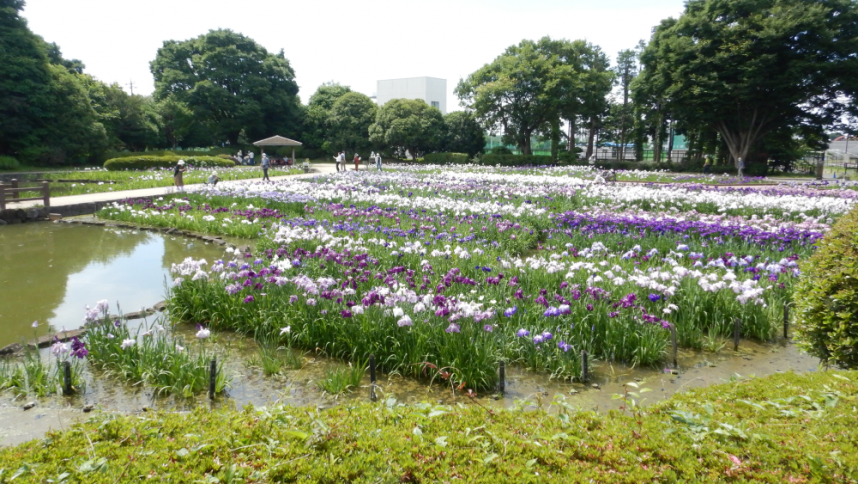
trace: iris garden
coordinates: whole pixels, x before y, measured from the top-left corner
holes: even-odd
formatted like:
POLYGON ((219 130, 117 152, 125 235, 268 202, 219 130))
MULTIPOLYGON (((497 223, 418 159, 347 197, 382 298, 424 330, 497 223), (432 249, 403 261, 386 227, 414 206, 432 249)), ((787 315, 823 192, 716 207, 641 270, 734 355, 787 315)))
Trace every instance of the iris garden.
POLYGON ((581 380, 581 351, 598 361, 658 367, 665 363, 672 327, 681 346, 700 349, 705 341, 730 335, 736 317, 740 319, 742 336, 765 341, 775 337, 804 259, 838 216, 853 208, 858 191, 798 185, 719 187, 708 184, 606 184, 586 168, 515 169, 465 166, 437 168, 421 166, 379 172, 364 171, 266 183, 236 181, 156 200, 130 200, 102 210, 102 218, 256 239, 255 254, 232 251, 216 262, 190 259, 176 266, 168 303, 174 319, 218 330, 236 331, 289 347, 315 351, 357 363, 374 354, 382 370, 425 379, 441 377, 459 387, 485 391, 496 387, 498 362, 519 365, 563 379, 581 380))

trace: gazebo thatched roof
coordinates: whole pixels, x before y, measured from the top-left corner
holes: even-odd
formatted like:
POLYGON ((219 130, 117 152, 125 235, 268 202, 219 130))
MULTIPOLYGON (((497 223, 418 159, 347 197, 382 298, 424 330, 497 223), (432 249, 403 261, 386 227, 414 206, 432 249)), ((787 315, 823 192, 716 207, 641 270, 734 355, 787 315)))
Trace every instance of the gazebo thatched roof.
POLYGON ((275 136, 252 143, 257 146, 302 146, 301 142, 280 136, 275 136))

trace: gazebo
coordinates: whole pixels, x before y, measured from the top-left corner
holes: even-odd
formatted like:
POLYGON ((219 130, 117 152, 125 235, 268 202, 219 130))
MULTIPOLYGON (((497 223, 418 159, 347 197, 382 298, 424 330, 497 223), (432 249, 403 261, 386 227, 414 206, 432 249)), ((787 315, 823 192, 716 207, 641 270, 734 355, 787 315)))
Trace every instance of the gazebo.
POLYGON ((295 161, 295 153, 294 146, 302 146, 301 142, 280 136, 274 136, 253 143, 254 146, 264 147, 265 146, 292 146, 292 156, 293 164, 295 161))

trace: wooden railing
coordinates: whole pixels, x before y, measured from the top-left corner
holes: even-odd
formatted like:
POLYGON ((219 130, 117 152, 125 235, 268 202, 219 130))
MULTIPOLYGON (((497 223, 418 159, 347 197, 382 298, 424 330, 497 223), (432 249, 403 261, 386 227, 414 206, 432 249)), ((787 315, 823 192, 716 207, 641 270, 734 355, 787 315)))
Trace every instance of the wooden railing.
POLYGON ((17 179, 12 179, 10 184, 4 184, 0 183, 0 210, 4 210, 7 203, 38 200, 42 200, 45 207, 50 207, 50 195, 49 182, 43 181, 40 186, 30 187, 26 187, 20 188, 17 179), (40 192, 40 196, 34 197, 28 197, 22 198, 19 194, 25 192, 40 192))

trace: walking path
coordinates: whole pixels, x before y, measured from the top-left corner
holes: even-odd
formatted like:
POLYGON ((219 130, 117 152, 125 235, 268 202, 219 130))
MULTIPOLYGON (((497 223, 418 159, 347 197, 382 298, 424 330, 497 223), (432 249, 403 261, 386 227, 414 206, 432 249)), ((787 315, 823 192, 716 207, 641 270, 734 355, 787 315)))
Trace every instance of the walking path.
MULTIPOLYGON (((123 200, 131 198, 136 198, 160 196, 177 193, 175 186, 119 191, 57 197, 50 199, 51 207, 57 207, 98 202, 110 202, 123 200)), ((336 168, 332 165, 328 166, 323 164, 313 166, 311 173, 295 175, 271 176, 272 181, 282 180, 292 178, 304 178, 326 173, 333 173, 336 168)), ((12 210, 23 209, 41 205, 41 200, 19 202, 8 202, 5 207, 12 210)), ((203 184, 185 185, 186 189, 203 184)))

